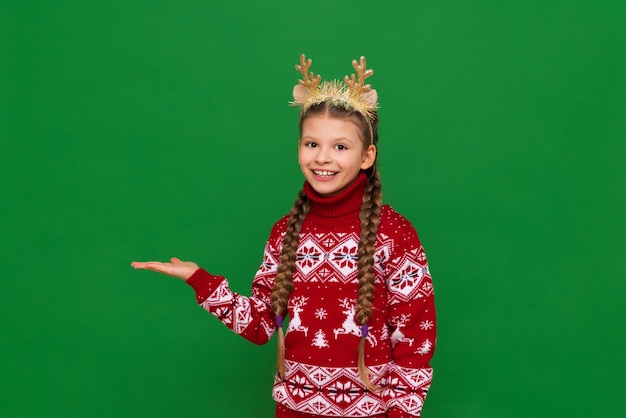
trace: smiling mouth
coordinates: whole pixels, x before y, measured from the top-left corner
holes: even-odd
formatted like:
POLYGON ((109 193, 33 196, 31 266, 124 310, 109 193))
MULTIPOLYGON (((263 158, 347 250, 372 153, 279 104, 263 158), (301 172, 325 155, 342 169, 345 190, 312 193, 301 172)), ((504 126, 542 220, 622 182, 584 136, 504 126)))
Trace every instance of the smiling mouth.
POLYGON ((313 170, 313 172, 316 176, 330 178, 337 174, 337 172, 322 170, 313 170))

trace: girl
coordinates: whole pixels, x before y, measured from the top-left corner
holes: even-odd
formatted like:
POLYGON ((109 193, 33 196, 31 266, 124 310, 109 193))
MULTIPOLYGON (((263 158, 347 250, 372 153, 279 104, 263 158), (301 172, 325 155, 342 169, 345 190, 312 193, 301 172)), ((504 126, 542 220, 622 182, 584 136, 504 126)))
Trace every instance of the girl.
POLYGON ((267 343, 277 330, 278 336, 278 361, 272 397, 277 401, 276 418, 324 416, 341 417, 419 417, 432 377, 429 364, 435 345, 435 311, 432 282, 423 248, 413 227, 407 220, 381 201, 381 186, 376 165, 378 133, 377 93, 363 82, 374 72, 366 69, 364 56, 352 62, 358 76, 320 84, 320 77, 308 72, 311 62, 302 55, 297 69, 304 76, 294 88, 294 104, 301 106, 298 162, 306 181, 290 213, 275 224, 266 245, 263 262, 252 283, 252 297, 245 297, 231 291, 225 278, 211 274, 194 263, 172 258, 170 263, 150 262, 132 262, 133 268, 153 270, 183 279, 195 290, 198 303, 238 334, 257 344, 267 343), (287 333, 283 334, 283 320, 287 314, 290 318, 287 333))

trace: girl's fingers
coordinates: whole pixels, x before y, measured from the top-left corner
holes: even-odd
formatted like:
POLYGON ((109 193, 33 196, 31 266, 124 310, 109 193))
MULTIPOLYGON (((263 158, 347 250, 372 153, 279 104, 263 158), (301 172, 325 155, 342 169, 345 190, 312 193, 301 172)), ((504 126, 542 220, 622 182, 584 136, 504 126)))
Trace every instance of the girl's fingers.
POLYGON ((132 261, 131 266, 136 269, 144 269, 161 273, 182 279, 188 279, 199 267, 194 262, 184 262, 175 257, 171 257, 170 262, 164 262, 152 261, 144 262, 132 261))
POLYGON ((162 271, 165 265, 164 263, 152 261, 148 262, 138 262, 134 261, 130 265, 136 269, 145 269, 157 271, 162 271))
POLYGON ((146 268, 150 270, 159 271, 162 263, 156 262, 147 262, 145 265, 146 268))
MULTIPOLYGON (((131 266, 137 269, 148 268, 161 268, 165 266, 170 263, 164 263, 155 261, 143 262, 133 261, 132 263, 131 261, 131 266)), ((182 262, 179 258, 173 257, 170 259, 171 263, 175 264, 182 263, 182 262)))

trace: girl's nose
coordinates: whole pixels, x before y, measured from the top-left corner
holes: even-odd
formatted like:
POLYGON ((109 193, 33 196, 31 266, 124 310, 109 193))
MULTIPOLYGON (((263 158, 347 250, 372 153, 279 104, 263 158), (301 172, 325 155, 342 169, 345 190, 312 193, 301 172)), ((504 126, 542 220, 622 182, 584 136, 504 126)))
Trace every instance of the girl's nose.
POLYGON ((321 163, 326 163, 331 162, 331 160, 330 151, 321 147, 320 146, 319 150, 316 155, 316 162, 321 163))

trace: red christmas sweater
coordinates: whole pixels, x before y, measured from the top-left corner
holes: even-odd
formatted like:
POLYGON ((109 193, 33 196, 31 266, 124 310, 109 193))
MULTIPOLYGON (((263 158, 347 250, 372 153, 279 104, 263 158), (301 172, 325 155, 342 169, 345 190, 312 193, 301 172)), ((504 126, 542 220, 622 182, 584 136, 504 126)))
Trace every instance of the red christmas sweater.
MULTIPOLYGON (((291 410, 321 416, 348 417, 367 417, 379 414, 392 416, 419 416, 432 379, 432 370, 429 364, 435 347, 435 308, 432 282, 424 250, 411 223, 387 205, 382 208, 376 244, 374 272, 375 278, 375 291, 365 353, 367 366, 375 384, 384 389, 375 393, 364 389, 357 371, 357 349, 361 334, 360 326, 355 321, 355 307, 358 289, 357 278, 357 250, 360 233, 359 215, 366 179, 363 173, 350 187, 337 196, 321 197, 305 182, 305 190, 312 203, 310 212, 303 222, 297 252, 297 268, 293 278, 295 288, 289 300, 288 310, 290 319, 285 338, 286 375, 283 382, 274 382, 273 399, 291 410)), ((270 297, 288 219, 286 215, 274 225, 265 248, 263 261, 253 280, 251 298, 232 292, 226 279, 199 268, 186 282, 195 289, 198 303, 236 333, 257 344, 267 343, 276 331, 275 317, 270 308, 270 297)))

